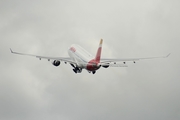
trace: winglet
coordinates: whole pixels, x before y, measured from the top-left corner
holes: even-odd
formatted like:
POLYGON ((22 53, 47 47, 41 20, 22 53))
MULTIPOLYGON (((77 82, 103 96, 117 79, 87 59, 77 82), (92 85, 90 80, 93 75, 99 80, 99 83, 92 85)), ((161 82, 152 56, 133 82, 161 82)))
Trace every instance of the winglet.
POLYGON ((11 53, 14 53, 11 48, 10 49, 11 53))
POLYGON ((171 53, 170 53, 165 57, 169 57, 171 53))
POLYGON ((102 46, 103 40, 102 38, 100 41, 100 45, 102 46))

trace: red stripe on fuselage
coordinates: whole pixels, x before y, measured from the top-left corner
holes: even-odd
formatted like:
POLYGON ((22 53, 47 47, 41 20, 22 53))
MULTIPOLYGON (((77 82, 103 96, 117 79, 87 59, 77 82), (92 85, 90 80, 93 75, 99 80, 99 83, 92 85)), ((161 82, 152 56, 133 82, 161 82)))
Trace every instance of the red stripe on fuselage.
POLYGON ((100 66, 98 66, 99 61, 98 63, 94 58, 93 60, 89 61, 87 65, 86 69, 90 71, 94 71, 100 68, 100 66))

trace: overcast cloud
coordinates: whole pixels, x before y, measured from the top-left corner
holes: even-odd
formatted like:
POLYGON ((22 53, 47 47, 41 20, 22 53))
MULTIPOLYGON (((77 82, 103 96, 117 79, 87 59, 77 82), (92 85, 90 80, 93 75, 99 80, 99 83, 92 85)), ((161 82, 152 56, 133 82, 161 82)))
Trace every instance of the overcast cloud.
POLYGON ((21 0, 1 0, 0 3, 0 102, 0 119, 3 120, 92 120, 180 120, 180 53, 180 11, 180 0, 112 0, 110 1, 98 0, 33 0, 29 1, 21 0), (159 59, 139 61, 135 64, 129 63, 127 68, 113 68, 105 69, 101 68, 95 75, 90 74, 85 70, 80 74, 75 74, 72 70, 72 66, 62 63, 60 67, 55 67, 49 62, 45 60, 40 61, 36 58, 16 55, 11 54, 9 50, 10 46, 15 51, 40 55, 51 56, 68 56, 67 49, 71 44, 75 43, 81 45, 94 55, 102 37, 104 40, 102 57, 118 58, 159 56, 171 53, 170 57, 166 59, 159 59))

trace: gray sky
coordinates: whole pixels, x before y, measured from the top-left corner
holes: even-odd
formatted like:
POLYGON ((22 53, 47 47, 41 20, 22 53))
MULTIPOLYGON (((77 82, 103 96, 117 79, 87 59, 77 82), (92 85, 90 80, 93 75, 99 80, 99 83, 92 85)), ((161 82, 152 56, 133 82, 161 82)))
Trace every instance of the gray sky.
POLYGON ((41 119, 46 120, 52 119, 57 120, 61 119, 66 120, 120 120, 180 120, 180 63, 179 48, 180 42, 180 0, 113 0, 109 1, 99 0, 78 0, 74 1, 70 0, 53 0, 49 1, 45 0, 33 0, 29 1, 19 0, 0 0, 0 7, 0 77, 0 120, 37 120, 41 119), (40 55, 53 56, 68 56, 67 49, 71 44, 76 43, 86 48, 90 53, 94 54, 102 37, 104 40, 102 57, 118 58, 129 57, 144 57, 164 55, 172 53, 170 57, 166 59, 160 59, 140 61, 135 64, 129 63, 129 68, 113 68, 105 69, 101 68, 95 75, 89 74, 86 70, 79 74, 74 74, 70 65, 66 65, 62 63, 60 67, 55 67, 49 62, 45 60, 40 61, 35 58, 10 54, 9 47, 16 51, 40 55))

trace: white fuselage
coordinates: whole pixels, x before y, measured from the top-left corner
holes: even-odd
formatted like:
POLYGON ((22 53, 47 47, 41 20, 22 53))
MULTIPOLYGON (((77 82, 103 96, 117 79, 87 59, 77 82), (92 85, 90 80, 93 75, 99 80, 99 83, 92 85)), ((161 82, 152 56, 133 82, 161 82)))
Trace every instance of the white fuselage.
POLYGON ((86 70, 87 64, 87 63, 93 59, 95 57, 93 56, 88 52, 80 46, 75 44, 71 45, 72 46, 68 49, 68 53, 70 57, 73 61, 77 63, 78 67, 83 68, 81 69, 85 68, 86 70))

